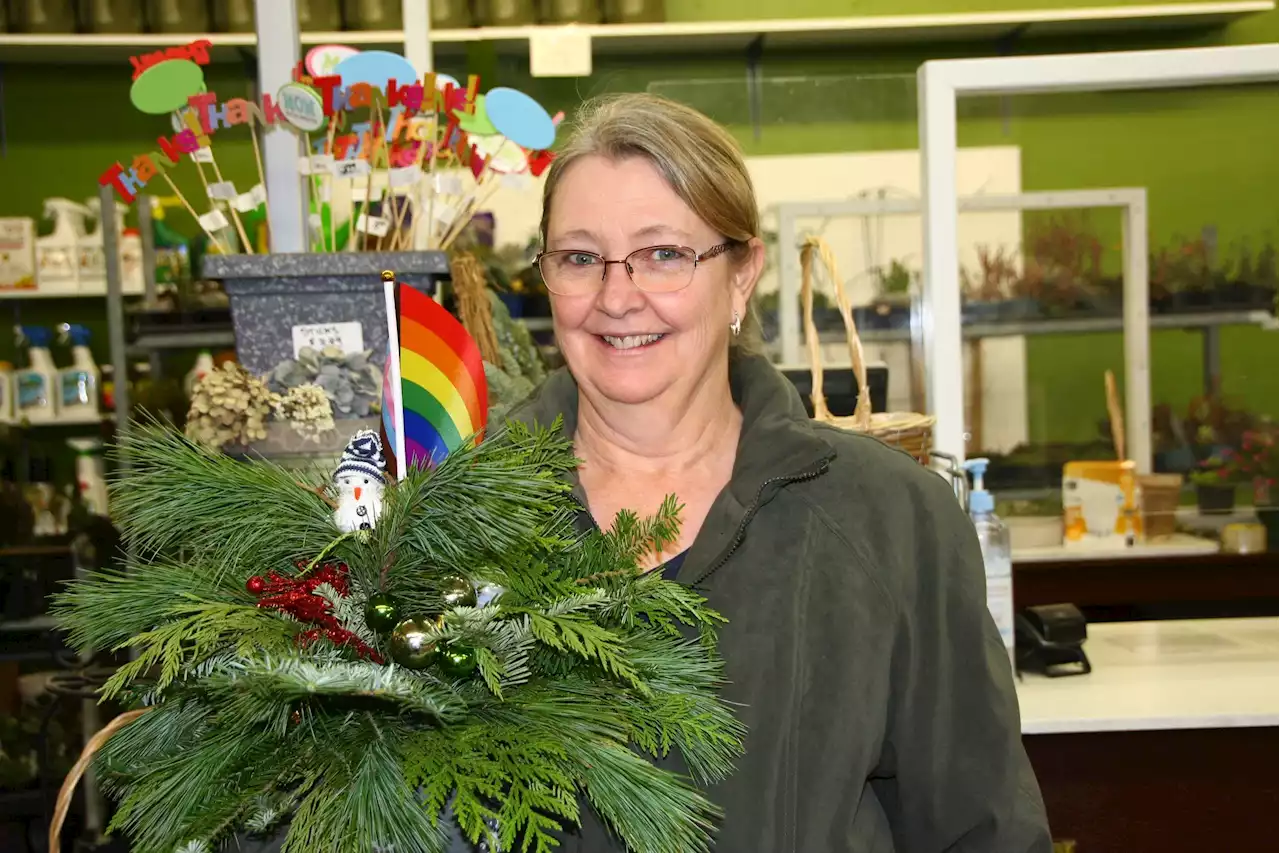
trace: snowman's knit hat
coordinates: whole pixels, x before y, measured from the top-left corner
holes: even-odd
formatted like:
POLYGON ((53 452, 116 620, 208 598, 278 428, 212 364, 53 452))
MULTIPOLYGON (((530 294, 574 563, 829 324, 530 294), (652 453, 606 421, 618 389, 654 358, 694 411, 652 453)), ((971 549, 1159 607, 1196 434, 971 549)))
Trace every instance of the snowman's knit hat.
POLYGON ((363 475, 382 481, 385 473, 386 461, 381 440, 377 432, 368 429, 358 431, 351 439, 343 453, 334 475, 335 480, 343 475, 356 474, 363 475))

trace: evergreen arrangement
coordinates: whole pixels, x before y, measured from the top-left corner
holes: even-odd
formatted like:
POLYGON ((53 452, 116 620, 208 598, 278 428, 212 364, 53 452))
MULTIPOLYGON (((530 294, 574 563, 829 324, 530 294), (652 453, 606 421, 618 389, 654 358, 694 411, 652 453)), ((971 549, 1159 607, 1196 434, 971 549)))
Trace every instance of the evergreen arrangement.
POLYGON ((559 427, 529 428, 514 423, 383 489, 377 436, 361 438, 362 456, 344 455, 346 478, 230 459, 157 424, 133 428, 121 447, 133 470, 113 484, 113 511, 132 553, 128 566, 75 580, 56 600, 55 612, 78 650, 134 653, 105 687, 103 696, 146 711, 111 737, 93 759, 100 781, 120 804, 109 829, 129 835, 137 853, 212 850, 237 833, 287 832, 285 853, 442 853, 449 812, 469 841, 492 850, 550 851, 588 803, 635 853, 706 851, 718 813, 696 788, 728 775, 741 749, 742 729, 717 694, 723 669, 713 643, 718 617, 694 591, 636 569, 645 554, 675 540, 679 508, 672 498, 650 520, 623 513, 609 532, 577 530, 578 506, 562 475, 577 463, 559 427), (693 779, 659 770, 648 758, 680 750, 693 779), (340 505, 355 496, 355 514, 340 505))

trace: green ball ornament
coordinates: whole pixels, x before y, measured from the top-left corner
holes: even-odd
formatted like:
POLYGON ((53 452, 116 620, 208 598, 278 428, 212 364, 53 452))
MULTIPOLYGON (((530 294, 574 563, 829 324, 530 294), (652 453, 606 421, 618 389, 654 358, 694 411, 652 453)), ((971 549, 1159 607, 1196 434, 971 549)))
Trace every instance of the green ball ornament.
POLYGON ((389 644, 391 657, 398 664, 408 669, 418 670, 430 666, 437 658, 439 651, 437 640, 427 633, 434 627, 429 620, 409 618, 399 622, 392 631, 389 644))
POLYGON ((399 607, 391 597, 383 593, 377 593, 368 598, 365 608, 365 621, 370 630, 380 634, 392 631, 400 621, 399 607))
POLYGON ((457 576, 449 575, 442 578, 440 582, 441 594, 446 610, 458 607, 475 607, 477 601, 475 589, 468 579, 457 576))
POLYGON ((477 666, 477 660, 475 651, 469 647, 458 643, 450 643, 443 646, 438 653, 438 661, 440 669, 450 678, 459 679, 469 676, 474 672, 477 666))

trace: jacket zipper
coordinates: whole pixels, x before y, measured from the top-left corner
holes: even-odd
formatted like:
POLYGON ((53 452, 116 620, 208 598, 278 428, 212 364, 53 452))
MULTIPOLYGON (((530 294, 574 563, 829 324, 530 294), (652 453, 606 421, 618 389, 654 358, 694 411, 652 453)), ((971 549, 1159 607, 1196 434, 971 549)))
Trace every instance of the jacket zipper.
POLYGON ((745 537, 746 528, 759 508, 766 489, 775 484, 789 484, 810 481, 825 473, 829 467, 829 460, 823 460, 819 465, 806 471, 767 479, 761 485, 753 501, 744 515, 733 540, 727 550, 716 563, 693 581, 691 585, 696 587, 725 565, 745 537))

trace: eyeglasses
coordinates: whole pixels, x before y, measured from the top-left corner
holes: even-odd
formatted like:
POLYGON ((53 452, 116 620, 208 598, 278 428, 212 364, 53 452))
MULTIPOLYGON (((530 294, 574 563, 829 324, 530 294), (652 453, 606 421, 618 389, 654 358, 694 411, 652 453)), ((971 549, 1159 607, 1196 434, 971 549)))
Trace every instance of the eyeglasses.
POLYGON ((587 295, 597 291, 605 281, 610 264, 622 264, 635 287, 649 293, 668 293, 678 291, 688 286, 699 263, 717 256, 738 245, 738 241, 728 241, 699 254, 689 247, 668 245, 652 246, 637 250, 621 260, 608 260, 595 253, 577 250, 560 250, 540 253, 535 260, 548 290, 554 294, 567 296, 587 295))

